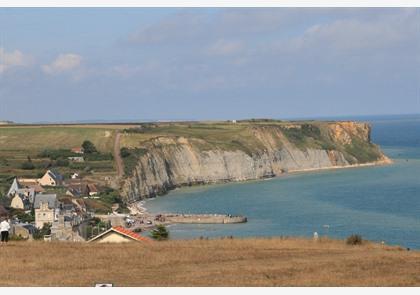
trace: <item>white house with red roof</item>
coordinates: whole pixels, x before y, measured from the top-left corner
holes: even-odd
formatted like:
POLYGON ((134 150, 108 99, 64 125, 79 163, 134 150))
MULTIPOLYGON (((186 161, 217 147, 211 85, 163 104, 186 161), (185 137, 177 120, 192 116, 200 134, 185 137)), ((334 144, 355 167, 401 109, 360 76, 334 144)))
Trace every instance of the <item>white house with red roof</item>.
POLYGON ((137 242, 147 242, 145 243, 152 241, 148 238, 142 236, 132 231, 128 230, 121 226, 115 226, 87 241, 89 242, 106 243, 123 243, 136 241, 137 242))

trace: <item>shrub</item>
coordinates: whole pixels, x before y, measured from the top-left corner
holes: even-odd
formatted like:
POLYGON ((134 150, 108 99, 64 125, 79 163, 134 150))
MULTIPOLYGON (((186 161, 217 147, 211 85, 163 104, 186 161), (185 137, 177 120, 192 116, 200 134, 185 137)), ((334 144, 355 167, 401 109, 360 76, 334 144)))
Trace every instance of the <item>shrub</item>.
POLYGON ((169 237, 169 233, 165 226, 163 225, 158 225, 155 229, 151 231, 151 237, 156 240, 162 241, 163 240, 167 240, 169 237))
POLYGON ((51 233, 51 226, 53 226, 49 223, 44 223, 43 227, 40 229, 36 229, 33 234, 33 238, 36 240, 41 240, 43 239, 45 235, 50 235, 51 233))
POLYGON ((20 210, 16 210, 14 213, 15 218, 16 217, 22 222, 26 223, 26 222, 30 223, 35 221, 35 219, 34 215, 25 213, 25 212, 20 210))
POLYGON ((45 149, 47 150, 43 150, 38 156, 40 158, 49 158, 52 160, 56 160, 60 158, 66 158, 74 156, 78 156, 78 154, 73 153, 71 150, 67 149, 45 149))
POLYGON ((361 245, 363 243, 363 239, 362 239, 361 235, 355 234, 353 234, 346 239, 346 244, 351 245, 361 245))
POLYGON ((30 161, 25 161, 27 162, 22 163, 21 168, 24 170, 31 170, 35 169, 35 165, 30 161))
POLYGON ((131 153, 128 148, 124 147, 120 150, 121 157, 125 158, 131 155, 131 153))
POLYGON ((96 152, 91 154, 86 154, 85 156, 85 160, 88 161, 104 161, 113 160, 113 155, 110 153, 100 153, 96 152))
POLYGON ((67 159, 61 159, 61 158, 56 161, 56 166, 63 167, 68 167, 70 163, 69 162, 67 159))

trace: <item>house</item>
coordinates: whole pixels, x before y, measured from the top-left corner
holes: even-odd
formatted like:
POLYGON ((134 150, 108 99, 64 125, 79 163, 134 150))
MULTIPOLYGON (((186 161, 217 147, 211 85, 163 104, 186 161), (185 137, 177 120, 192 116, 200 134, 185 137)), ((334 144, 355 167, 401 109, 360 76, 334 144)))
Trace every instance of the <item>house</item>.
POLYGON ((78 154, 84 154, 84 150, 83 147, 75 147, 71 149, 72 152, 78 154))
POLYGON ((14 196, 17 191, 18 190, 22 187, 21 186, 18 181, 16 177, 15 177, 11 185, 7 194, 8 197, 10 197, 14 196))
POLYGON ((79 179, 72 179, 68 181, 67 181, 65 185, 67 189, 66 194, 67 195, 73 197, 79 197, 83 196, 88 195, 87 188, 87 182, 79 179))
POLYGON ((71 179, 78 179, 79 178, 79 174, 78 173, 74 173, 71 175, 71 179))
POLYGON ((31 204, 29 200, 29 197, 22 194, 16 193, 14 197, 12 198, 10 206, 12 208, 25 210, 29 210, 31 204))
POLYGON ((81 197, 82 194, 80 189, 76 188, 69 187, 66 191, 66 196, 75 197, 81 197))
POLYGON ((32 179, 18 178, 17 180, 21 188, 33 188, 36 194, 37 193, 41 193, 45 191, 42 187, 38 182, 38 179, 32 179))
POLYGON ((20 186, 23 187, 31 187, 39 185, 38 180, 39 179, 25 178, 18 178, 17 180, 20 186))
POLYGON ((34 188, 23 188, 16 191, 16 194, 18 194, 22 196, 26 199, 28 199, 29 203, 32 204, 33 204, 36 193, 34 188))
POLYGON ((38 180, 39 184, 42 186, 57 186, 61 185, 63 181, 63 177, 56 171, 52 170, 48 170, 44 175, 43 177, 38 180))
POLYGON ((34 203, 35 217, 35 226, 40 229, 46 223, 52 223, 58 219, 59 211, 57 198, 56 194, 40 194, 36 195, 34 203))
POLYGON ((123 227, 119 226, 115 226, 100 234, 88 241, 88 242, 105 243, 115 243, 138 242, 146 242, 146 243, 151 241, 150 239, 142 236, 132 231, 128 230, 123 227))
MULTIPOLYGON (((33 203, 34 197, 36 193, 44 190, 38 185, 30 186, 26 185, 27 183, 28 182, 22 184, 20 180, 19 181, 16 177, 13 181, 11 186, 7 194, 7 197, 14 199, 16 195, 17 194, 23 197, 28 198, 30 203, 33 203)), ((20 202, 16 198, 15 202, 16 201, 20 202)))
POLYGON ((59 206, 60 210, 60 214, 68 215, 70 216, 71 214, 72 216, 75 211, 75 206, 72 201, 73 200, 67 199, 62 199, 60 204, 59 206))
POLYGON ((87 192, 89 196, 93 196, 97 195, 99 191, 98 190, 95 184, 87 184, 87 192))

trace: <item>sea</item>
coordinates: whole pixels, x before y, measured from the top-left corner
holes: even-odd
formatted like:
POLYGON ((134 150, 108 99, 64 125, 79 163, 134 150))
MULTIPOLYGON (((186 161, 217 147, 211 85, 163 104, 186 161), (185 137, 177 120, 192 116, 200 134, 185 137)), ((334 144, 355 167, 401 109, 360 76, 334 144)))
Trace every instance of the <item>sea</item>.
POLYGON ((372 126, 372 141, 380 146, 384 153, 394 161, 392 165, 317 171, 290 174, 266 180, 188 187, 175 190, 165 195, 146 201, 145 206, 149 212, 196 213, 213 213, 239 215, 245 215, 248 219, 248 223, 223 225, 170 225, 169 230, 172 239, 212 238, 229 236, 238 237, 258 237, 289 236, 312 237, 315 231, 320 236, 343 239, 353 234, 358 234, 367 240, 414 249, 420 249, 420 115, 336 118, 369 122, 372 126))

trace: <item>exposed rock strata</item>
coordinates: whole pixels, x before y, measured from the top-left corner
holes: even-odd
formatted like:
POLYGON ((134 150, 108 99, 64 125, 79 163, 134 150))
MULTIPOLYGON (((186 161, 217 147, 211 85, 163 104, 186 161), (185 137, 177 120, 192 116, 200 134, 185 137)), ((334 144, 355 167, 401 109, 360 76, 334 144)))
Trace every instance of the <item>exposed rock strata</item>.
MULTIPOLYGON (((370 143, 370 126, 364 123, 344 122, 328 123, 327 128, 323 129, 325 140, 335 149, 323 149, 316 145, 304 147, 298 147, 289 140, 282 131, 286 127, 266 126, 250 126, 257 147, 251 153, 240 149, 234 150, 227 150, 216 146, 211 149, 202 149, 203 139, 176 137, 163 137, 155 138, 147 143, 147 152, 139 158, 132 175, 125 180, 122 190, 127 201, 132 201, 153 196, 164 193, 173 188, 186 185, 249 180, 273 177, 288 172, 346 167, 368 163, 357 159, 357 155, 348 153, 346 148, 354 141, 363 142, 366 146, 367 151, 374 155, 372 163, 386 163, 390 160, 381 152, 377 146, 370 143)), ((292 129, 301 125, 293 125, 292 129)))

